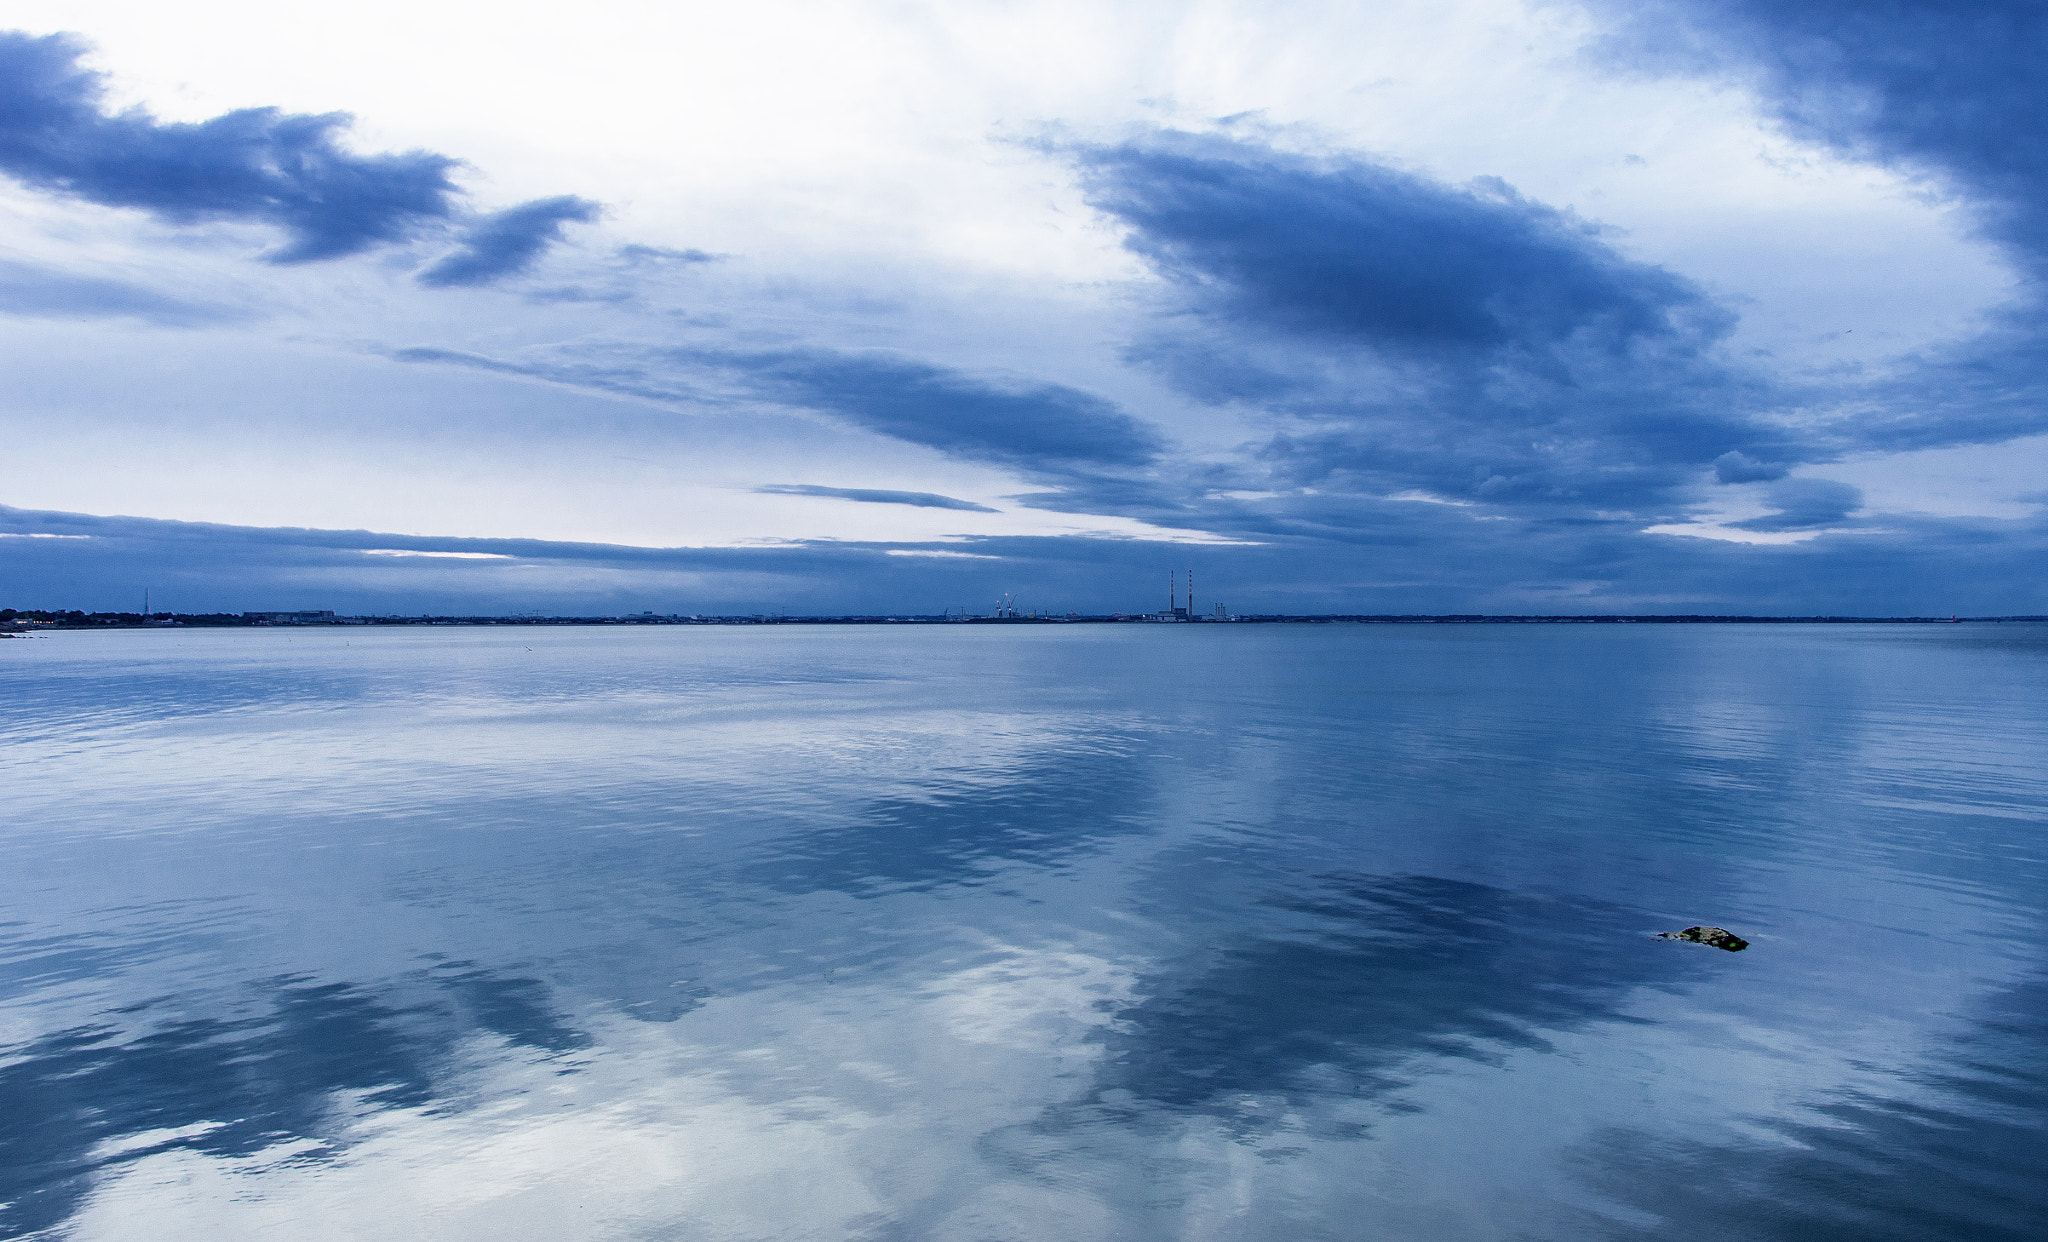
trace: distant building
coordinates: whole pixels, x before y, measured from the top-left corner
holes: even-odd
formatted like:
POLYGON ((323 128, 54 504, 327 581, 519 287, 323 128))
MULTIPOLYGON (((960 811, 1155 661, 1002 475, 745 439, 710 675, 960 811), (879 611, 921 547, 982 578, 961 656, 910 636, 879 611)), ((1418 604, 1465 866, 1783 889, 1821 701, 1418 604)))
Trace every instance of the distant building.
POLYGON ((331 610, 270 612, 246 612, 242 614, 244 620, 260 624, 294 624, 298 625, 332 623, 336 620, 336 614, 331 610))

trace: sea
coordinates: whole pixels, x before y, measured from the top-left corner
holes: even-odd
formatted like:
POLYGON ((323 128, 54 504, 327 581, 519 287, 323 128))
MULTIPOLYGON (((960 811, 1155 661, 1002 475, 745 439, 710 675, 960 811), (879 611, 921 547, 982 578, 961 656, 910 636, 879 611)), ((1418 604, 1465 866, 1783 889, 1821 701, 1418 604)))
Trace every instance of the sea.
POLYGON ((1800 1239, 2043 1239, 2048 1214, 2048 624, 1225 624, 312 627, 47 633, 0 647, 0 1237, 60 1239, 1800 1239), (1745 938, 1741 952, 1657 936, 1700 924, 1745 938))

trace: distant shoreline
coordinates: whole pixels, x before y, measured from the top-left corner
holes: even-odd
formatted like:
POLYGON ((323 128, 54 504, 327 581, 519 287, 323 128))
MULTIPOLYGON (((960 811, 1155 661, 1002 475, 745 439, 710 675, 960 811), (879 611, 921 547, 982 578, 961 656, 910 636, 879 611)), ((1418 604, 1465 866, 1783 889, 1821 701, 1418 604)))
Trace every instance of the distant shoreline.
POLYGON ((1247 624, 1499 625, 1504 624, 1739 624, 1803 625, 1828 624, 1927 624, 2048 622, 2048 616, 2032 615, 1952 617, 1912 616, 1796 616, 1673 614, 1606 615, 1534 614, 1252 614, 1224 616, 1164 617, 1157 614, 1112 614, 1044 616, 973 616, 931 614, 790 616, 770 614, 717 615, 509 616, 470 615, 368 616, 305 615, 304 619, 275 619, 289 614, 152 614, 8 610, 0 613, 0 635, 126 629, 294 628, 387 626, 489 626, 866 625, 1247 624))

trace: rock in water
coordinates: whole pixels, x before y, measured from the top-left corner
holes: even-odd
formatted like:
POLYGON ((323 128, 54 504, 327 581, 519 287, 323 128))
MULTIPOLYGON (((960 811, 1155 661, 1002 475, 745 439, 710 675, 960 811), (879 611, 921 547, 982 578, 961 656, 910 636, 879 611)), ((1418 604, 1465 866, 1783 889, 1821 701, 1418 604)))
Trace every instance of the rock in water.
POLYGON ((1659 938, 1683 940, 1703 944, 1733 952, 1747 949, 1749 942, 1722 928, 1705 926, 1692 926, 1677 932, 1658 933, 1659 938))

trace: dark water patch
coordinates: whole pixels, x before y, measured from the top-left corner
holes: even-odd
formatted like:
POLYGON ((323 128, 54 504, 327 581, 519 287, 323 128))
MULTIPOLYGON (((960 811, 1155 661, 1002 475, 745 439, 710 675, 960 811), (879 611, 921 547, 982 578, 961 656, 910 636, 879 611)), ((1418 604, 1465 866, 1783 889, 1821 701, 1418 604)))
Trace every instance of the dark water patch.
POLYGON ((181 900, 109 907, 93 912, 97 925, 90 930, 52 933, 45 925, 18 921, 0 924, 0 1000, 12 1001, 43 990, 115 976, 173 956, 215 948, 250 935, 246 908, 199 900, 181 900))
POLYGON ((516 1045, 558 1053, 586 1049, 593 1044, 589 1035, 568 1025, 553 1007, 551 989, 543 981, 530 977, 497 975, 470 962, 444 963, 434 969, 435 982, 455 998, 477 1027, 500 1035, 516 1045))
POLYGON ((742 877, 786 893, 841 892, 860 897, 986 883, 1008 863, 1045 867, 1068 863, 1098 850, 1106 840, 1147 830, 1155 793, 1151 779, 1121 744, 1099 741, 1027 759, 1011 772, 965 774, 951 783, 930 782, 915 795, 882 797, 865 803, 848 821, 803 833, 777 854, 745 868, 742 877))
POLYGON ((151 956, 147 948, 130 943, 109 942, 97 936, 53 935, 9 938, 0 954, 0 997, 13 998, 36 989, 105 977, 151 956))
POLYGON ((1665 1242, 2034 1242, 2048 1236, 2048 976, 1994 995, 1976 1018, 1923 1065, 1900 1076, 1892 1093, 1843 1092, 1786 1115, 1753 1119, 1766 1136, 1736 1143, 1650 1129, 1608 1131, 1578 1154, 1584 1179, 1603 1196, 1658 1219, 1650 1229, 1623 1229, 1610 1222, 1588 1222, 1583 1237, 1652 1238, 1665 1242))

